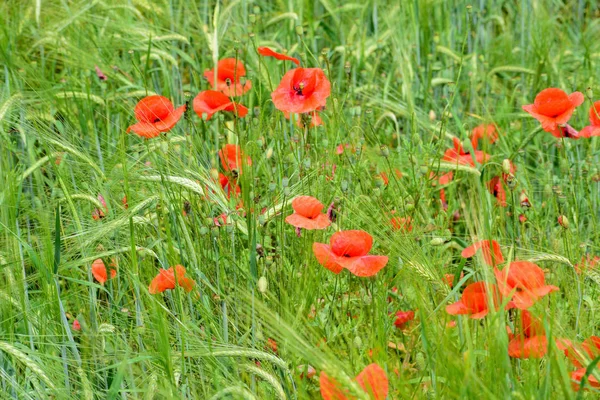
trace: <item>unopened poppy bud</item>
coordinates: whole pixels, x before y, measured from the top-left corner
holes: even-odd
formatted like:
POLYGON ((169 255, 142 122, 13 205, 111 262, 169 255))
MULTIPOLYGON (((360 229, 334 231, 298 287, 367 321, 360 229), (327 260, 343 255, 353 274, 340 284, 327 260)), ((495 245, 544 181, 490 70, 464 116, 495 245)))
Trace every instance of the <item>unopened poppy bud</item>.
POLYGON ((558 218, 558 222, 564 229, 568 229, 569 227, 569 222, 566 216, 562 215, 561 214, 558 218))
POLYGON ((444 244, 445 243, 445 239, 444 238, 437 237, 435 238, 434 238, 430 241, 430 245, 435 246, 440 246, 444 244))
POLYGON ((255 24, 256 20, 256 15, 254 14, 250 14, 249 17, 249 21, 251 24, 255 24))
POLYGON ((219 173, 217 169, 213 168, 211 168, 210 171, 210 175, 213 180, 218 180, 219 178, 219 173))
POLYGON ((378 176, 377 176, 374 181, 374 183, 377 188, 381 188, 381 187, 385 186, 385 182, 382 177, 378 176))
POLYGON ((266 277, 265 276, 261 276, 258 281, 257 283, 258 291, 263 294, 267 292, 268 286, 268 282, 266 277))
POLYGON ((269 159, 272 157, 274 152, 273 148, 269 148, 266 153, 266 158, 269 159))
POLYGON ((269 191, 273 192, 277 189, 277 185, 273 182, 272 181, 269 185, 269 191))
POLYGON ((287 197, 289 197, 291 194, 291 189, 289 187, 285 187, 283 191, 284 195, 287 197))
POLYGON ((302 36, 304 32, 303 29, 304 28, 300 25, 298 25, 295 27, 295 31, 298 36, 302 36))
POLYGON ((344 66, 344 68, 346 75, 350 75, 351 71, 351 66, 350 62, 346 62, 344 66))
POLYGON ((362 348, 363 342, 362 344, 362 340, 360 336, 356 336, 353 342, 355 347, 359 349, 362 348))
POLYGON ((429 113, 429 117, 430 121, 435 121, 437 117, 437 116, 434 110, 430 110, 429 113))
POLYGON ((511 162, 509 159, 504 159, 502 163, 502 168, 504 173, 506 174, 510 174, 511 172, 512 163, 511 162))
POLYGON ((310 158, 305 158, 307 159, 304 159, 303 163, 305 168, 307 168, 307 169, 311 167, 311 162, 310 158))
POLYGON ((593 91, 591 87, 588 87, 586 90, 586 95, 588 99, 593 100, 593 91))
POLYGON ((285 188, 289 185, 289 179, 287 177, 283 177, 285 178, 282 178, 282 187, 285 188))
POLYGON ((418 352, 420 353, 417 353, 415 359, 417 367, 421 370, 423 370, 425 369, 427 365, 425 359, 425 358, 422 352, 418 352))
POLYGON ((204 235, 208 234, 209 230, 206 226, 201 226, 203 227, 200 227, 199 231, 200 235, 204 236, 204 235))

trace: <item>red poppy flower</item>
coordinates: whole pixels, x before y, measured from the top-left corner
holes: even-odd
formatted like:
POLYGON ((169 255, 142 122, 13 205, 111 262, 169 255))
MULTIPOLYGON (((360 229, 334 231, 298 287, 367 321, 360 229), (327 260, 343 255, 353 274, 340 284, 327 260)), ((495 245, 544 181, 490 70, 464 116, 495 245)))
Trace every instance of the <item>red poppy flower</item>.
POLYGON ((285 74, 276 90, 271 95, 275 107, 281 111, 292 113, 304 113, 314 111, 326 105, 326 100, 330 93, 330 82, 326 77, 322 69, 316 68, 297 68, 289 71, 285 74))
POLYGON ((102 204, 103 209, 99 208, 95 208, 92 212, 92 218, 95 220, 99 220, 105 217, 105 212, 108 213, 108 208, 104 198, 100 193, 97 197, 99 202, 102 204))
POLYGON ((218 153, 223 169, 227 171, 235 171, 241 175, 242 169, 242 165, 244 164, 248 166, 252 166, 252 161, 249 156, 245 156, 240 147, 241 146, 230 144, 226 144, 218 153))
POLYGON ((269 57, 273 57, 279 60, 284 60, 291 61, 298 66, 300 65, 300 61, 296 58, 280 53, 274 51, 267 47, 258 47, 257 50, 260 55, 269 57))
MULTIPOLYGON (((576 391, 580 391, 581 381, 586 373, 587 368, 581 368, 571 373, 571 378, 574 382, 572 384, 573 389, 576 391)), ((587 377, 587 384, 591 387, 596 389, 600 389, 600 383, 596 377, 592 374, 587 377)), ((595 373, 600 374, 600 370, 595 373)))
POLYGON ((397 311, 395 315, 395 319, 394 324, 397 328, 402 329, 407 322, 414 320, 415 315, 415 311, 397 311))
MULTIPOLYGON (((454 284, 455 274, 445 274, 444 277, 444 281, 449 287, 452 288, 454 284)), ((460 280, 464 278, 464 272, 461 272, 460 276, 460 280)))
POLYGON ((579 263, 575 265, 575 268, 578 274, 591 270, 595 268, 597 264, 600 264, 600 256, 594 256, 593 258, 591 254, 586 254, 588 255, 584 255, 579 263))
POLYGON ((331 223, 327 215, 321 212, 325 206, 320 201, 313 197, 309 196, 297 196, 292 202, 292 208, 294 209, 294 213, 286 217, 285 221, 296 228, 301 228, 309 230, 320 229, 326 229, 331 223))
POLYGON ((567 123, 571 117, 576 107, 582 104, 584 100, 583 94, 579 92, 575 92, 569 95, 561 89, 555 88, 549 88, 541 91, 536 97, 533 104, 522 106, 523 110, 529 113, 541 123, 543 129, 547 132, 551 132, 556 131, 559 125, 563 125, 567 123))
POLYGON ((579 133, 579 137, 588 138, 596 136, 600 136, 600 117, 599 119, 600 111, 600 101, 596 101, 589 110, 589 117, 590 125, 582 129, 579 133))
POLYGON ((498 204, 502 207, 507 207, 506 197, 506 193, 504 188, 502 179, 498 176, 491 179, 487 184, 488 191, 497 199, 498 204))
MULTIPOLYGON (((385 371, 378 365, 374 363, 364 368, 362 372, 357 375, 355 379, 364 392, 368 394, 370 399, 375 400, 385 400, 388 395, 389 389, 389 382, 385 371)), ((349 395, 347 391, 340 387, 339 383, 332 379, 323 370, 320 375, 320 389, 321 395, 324 400, 348 400, 355 397, 349 395)))
POLYGON ((526 359, 531 358, 542 358, 547 354, 548 342, 545 335, 540 335, 516 340, 515 339, 511 340, 508 347, 509 357, 526 359))
POLYGON ((498 134, 494 125, 492 124, 482 124, 474 128, 471 135, 471 142, 474 149, 476 149, 478 145, 479 140, 483 139, 488 141, 492 145, 498 138, 498 134))
POLYGON ((388 260, 388 256, 375 256, 367 255, 371 249, 373 241, 373 237, 366 232, 359 230, 349 230, 334 233, 330 240, 330 245, 319 243, 313 243, 313 251, 319 263, 336 274, 340 273, 344 268, 349 270, 353 274, 360 277, 364 277, 373 276, 387 264, 388 260))
POLYGON ((195 284, 194 280, 185 276, 186 270, 183 266, 179 265, 174 266, 166 270, 162 268, 149 286, 149 294, 155 294, 167 290, 176 288, 176 283, 187 292, 190 292, 193 288, 195 284))
POLYGON ((219 61, 217 65, 217 71, 216 82, 215 77, 214 69, 204 71, 204 76, 209 82, 213 89, 224 93, 226 96, 231 97, 241 96, 247 92, 252 88, 252 84, 250 80, 246 80, 244 84, 241 79, 246 76, 246 70, 243 63, 241 61, 234 58, 226 58, 219 61))
POLYGON ((135 117, 138 122, 127 129, 127 133, 132 131, 139 136, 145 138, 153 138, 159 136, 161 132, 168 132, 173 128, 182 116, 186 108, 185 104, 175 109, 173 105, 169 99, 163 96, 153 95, 144 98, 137 103, 134 111, 135 117))
POLYGON ((398 231, 411 232, 413 228, 412 225, 412 219, 409 215, 408 217, 393 217, 390 221, 394 230, 398 231))
POLYGON ((507 297, 511 296, 516 307, 523 310, 529 308, 538 300, 551 292, 560 290, 557 286, 545 285, 545 279, 543 270, 535 264, 527 261, 516 261, 511 263, 501 271, 496 268, 494 271, 500 292, 507 297))
MULTIPOLYGON (((496 285, 484 282, 476 282, 467 286, 463 292, 460 300, 446 307, 446 311, 452 315, 470 315, 470 318, 475 319, 482 319, 489 313, 490 307, 488 303, 489 291, 494 303, 494 308, 498 308, 501 302, 501 297, 496 285)), ((512 303, 509 302, 505 308, 508 309, 513 307, 512 303)))
POLYGON ((80 331, 81 330, 81 326, 79 321, 76 318, 73 322, 72 327, 72 329, 76 331, 80 331))
POLYGON ((479 249, 483 250, 482 251, 485 263, 490 266, 498 265, 504 262, 504 259, 501 251, 500 246, 496 241, 492 240, 481 240, 483 241, 476 242, 462 251, 461 256, 464 258, 469 258, 474 256, 479 249))
POLYGON ((577 369, 583 367, 600 355, 600 337, 592 336, 580 344, 576 344, 569 341, 563 349, 564 353, 577 369))
MULTIPOLYGON (((92 262, 91 271, 93 276, 99 283, 104 284, 108 280, 108 276, 107 269, 102 259, 97 259, 92 262)), ((110 279, 114 278, 116 275, 116 270, 111 268, 110 271, 110 279)))
MULTIPOLYGON (((442 156, 442 161, 446 161, 455 164, 472 166, 475 167, 475 162, 473 161, 473 157, 470 153, 465 151, 459 139, 457 138, 453 138, 453 148, 446 150, 443 157, 442 156)), ((487 153, 478 150, 474 150, 474 158, 477 163, 482 164, 488 161, 490 157, 487 153)))
POLYGON ((219 182, 228 199, 230 198, 232 194, 237 197, 241 192, 240 186, 236 184, 237 183, 231 181, 227 176, 221 173, 219 173, 219 182))
POLYGON ((199 93, 193 100, 193 109, 201 119, 205 113, 207 115, 206 120, 210 120, 214 114, 220 111, 225 111, 232 112, 239 117, 245 117, 248 112, 248 108, 240 104, 232 102, 226 95, 220 92, 212 90, 207 90, 199 93))

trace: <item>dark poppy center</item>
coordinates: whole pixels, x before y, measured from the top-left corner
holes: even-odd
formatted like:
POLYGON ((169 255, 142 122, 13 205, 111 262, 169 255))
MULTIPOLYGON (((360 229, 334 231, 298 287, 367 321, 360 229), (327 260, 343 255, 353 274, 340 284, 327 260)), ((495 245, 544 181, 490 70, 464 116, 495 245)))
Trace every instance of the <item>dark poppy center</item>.
POLYGON ((157 117, 153 119, 152 123, 157 123, 161 121, 161 119, 157 117))
POLYGON ((293 89, 296 95, 303 96, 303 90, 305 86, 303 82, 301 82, 297 85, 295 85, 294 84, 293 89))

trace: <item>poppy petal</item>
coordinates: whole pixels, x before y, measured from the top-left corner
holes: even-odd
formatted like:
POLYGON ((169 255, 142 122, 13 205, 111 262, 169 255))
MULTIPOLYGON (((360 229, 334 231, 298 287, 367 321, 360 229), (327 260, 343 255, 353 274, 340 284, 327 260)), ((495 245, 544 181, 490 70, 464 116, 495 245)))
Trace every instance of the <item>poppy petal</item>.
POLYGON ((161 131, 157 129, 155 125, 151 123, 143 122, 139 122, 135 124, 128 127, 127 132, 128 133, 132 131, 139 136, 147 139, 156 137, 160 135, 161 131))
POLYGON ((365 392, 369 394, 371 399, 376 400, 384 400, 388 396, 389 386, 389 382, 385 372, 379 365, 373 363, 364 368, 362 372, 357 375, 356 380, 365 392))
POLYGON ((168 131, 172 129, 177 123, 180 119, 184 113, 186 109, 186 105, 185 104, 177 108, 164 119, 154 124, 155 128, 162 132, 168 131))
POLYGON ((346 231, 340 231, 333 234, 330 240, 331 250, 338 256, 352 257, 363 256, 369 253, 372 247, 373 239, 371 235, 364 231, 360 230, 350 230, 346 231))
POLYGON ((321 395, 324 400, 348 400, 348 398, 343 390, 339 386, 339 385, 335 380, 331 378, 323 371, 322 371, 319 378, 320 390, 321 395))
POLYGON ((330 246, 326 244, 320 243, 313 243, 313 251, 319 263, 328 269, 338 275, 344 268, 337 263, 339 258, 332 252, 330 246))
POLYGON ((273 57, 279 60, 286 60, 291 61, 298 66, 300 65, 300 61, 296 58, 280 53, 274 51, 267 47, 258 47, 257 50, 260 55, 264 56, 273 57))
POLYGON ((388 261, 388 256, 373 256, 365 255, 367 256, 351 257, 340 257, 337 262, 338 264, 347 269, 354 275, 360 277, 369 277, 374 275, 387 265, 388 261))
POLYGON ((449 314, 453 315, 457 315, 468 314, 469 310, 462 301, 458 301, 454 303, 447 306, 446 307, 446 312, 449 314))

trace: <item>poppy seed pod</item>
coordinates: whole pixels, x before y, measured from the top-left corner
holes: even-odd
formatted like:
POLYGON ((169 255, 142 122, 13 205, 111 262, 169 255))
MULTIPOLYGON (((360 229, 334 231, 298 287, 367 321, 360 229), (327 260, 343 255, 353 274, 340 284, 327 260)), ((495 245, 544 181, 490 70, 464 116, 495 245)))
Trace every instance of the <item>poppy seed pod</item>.
POLYGON ((591 87, 588 87, 586 90, 586 96, 589 98, 587 99, 593 100, 593 91, 591 87))

